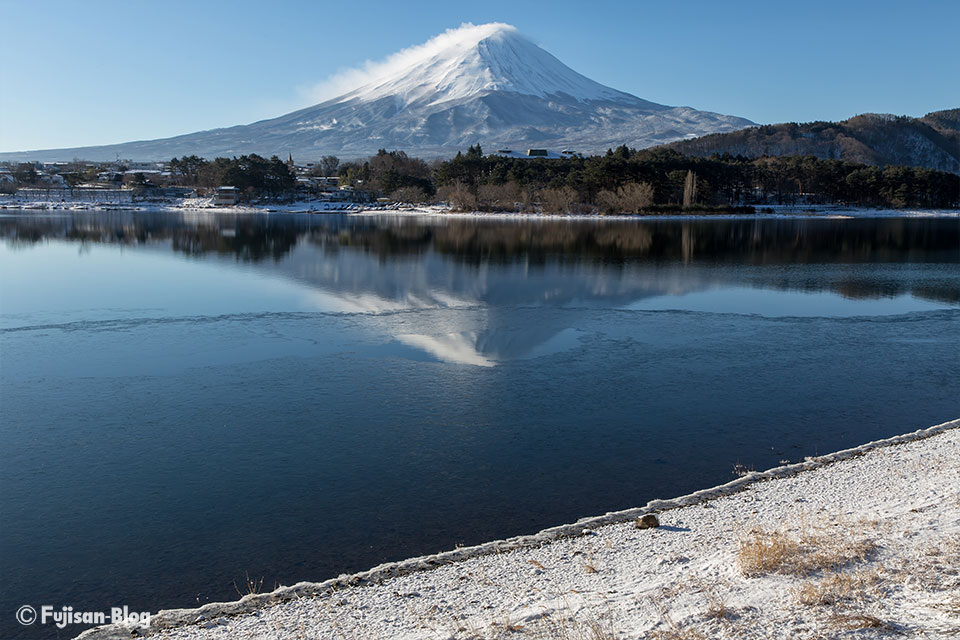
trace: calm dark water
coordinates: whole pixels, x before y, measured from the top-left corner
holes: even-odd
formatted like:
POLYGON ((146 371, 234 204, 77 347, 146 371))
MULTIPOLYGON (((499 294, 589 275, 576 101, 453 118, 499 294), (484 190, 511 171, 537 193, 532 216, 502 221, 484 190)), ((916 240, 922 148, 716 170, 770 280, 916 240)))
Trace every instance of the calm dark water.
POLYGON ((527 222, 270 215, 219 216, 152 213, 23 214, 0 216, 0 559, 0 637, 56 637, 56 630, 20 627, 13 616, 22 603, 98 611, 121 605, 152 610, 236 598, 233 582, 263 575, 265 586, 323 579, 395 559, 522 533, 728 481, 735 463, 759 469, 960 417, 960 223, 957 219, 527 222))

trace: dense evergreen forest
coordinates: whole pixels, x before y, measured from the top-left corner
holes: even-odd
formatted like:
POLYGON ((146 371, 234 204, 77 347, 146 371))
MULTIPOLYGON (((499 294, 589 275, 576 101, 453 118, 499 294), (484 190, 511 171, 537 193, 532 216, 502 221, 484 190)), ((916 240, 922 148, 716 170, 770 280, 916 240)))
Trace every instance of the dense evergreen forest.
POLYGON ((960 177, 951 173, 901 166, 877 167, 838 160, 824 160, 811 156, 769 157, 752 159, 727 155, 704 158, 685 156, 668 149, 634 151, 622 146, 602 156, 565 158, 553 160, 484 156, 478 147, 438 165, 434 171, 435 185, 467 208, 475 204, 479 209, 496 208, 504 198, 526 203, 538 199, 564 210, 633 211, 724 207, 753 204, 839 203, 862 206, 955 208, 960 197, 960 177))
MULTIPOLYGON (((954 208, 960 200, 960 178, 955 174, 917 167, 895 166, 878 167, 840 160, 801 156, 748 158, 726 154, 703 157, 686 156, 670 149, 631 150, 623 146, 599 156, 550 159, 485 155, 479 144, 449 160, 429 163, 401 152, 384 150, 364 161, 342 163, 328 156, 310 172, 314 175, 338 176, 340 184, 400 202, 444 201, 461 210, 626 213, 657 213, 677 211, 726 211, 749 205, 839 204, 874 207, 954 208)), ((255 195, 276 195, 304 188, 276 156, 268 160, 253 155, 230 159, 219 158, 211 162, 196 157, 174 158, 169 166, 178 184, 197 186, 235 185, 255 195)))
POLYGON ((254 154, 230 158, 217 158, 211 162, 197 156, 185 156, 181 158, 173 158, 168 165, 170 173, 177 178, 180 185, 209 188, 224 185, 236 186, 243 192, 250 192, 259 195, 277 195, 293 191, 297 185, 296 178, 288 166, 275 155, 268 159, 254 154))

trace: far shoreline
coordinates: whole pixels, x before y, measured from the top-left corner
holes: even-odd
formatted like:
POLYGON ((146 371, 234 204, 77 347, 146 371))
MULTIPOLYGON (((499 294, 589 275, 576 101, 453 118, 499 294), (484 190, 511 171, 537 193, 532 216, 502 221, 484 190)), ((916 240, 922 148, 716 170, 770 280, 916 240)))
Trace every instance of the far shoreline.
POLYGON ((490 220, 569 220, 573 221, 642 220, 705 220, 816 219, 925 218, 960 218, 960 209, 942 209, 857 207, 835 204, 819 205, 752 205, 703 211, 682 211, 604 214, 596 213, 555 213, 508 211, 503 212, 473 211, 455 211, 448 205, 413 205, 405 203, 376 204, 353 202, 338 202, 303 200, 286 203, 259 203, 246 205, 216 206, 204 199, 163 202, 125 203, 120 204, 58 201, 22 201, 0 199, 0 215, 16 212, 48 213, 99 212, 128 212, 132 213, 173 212, 196 214, 297 214, 420 217, 490 220))

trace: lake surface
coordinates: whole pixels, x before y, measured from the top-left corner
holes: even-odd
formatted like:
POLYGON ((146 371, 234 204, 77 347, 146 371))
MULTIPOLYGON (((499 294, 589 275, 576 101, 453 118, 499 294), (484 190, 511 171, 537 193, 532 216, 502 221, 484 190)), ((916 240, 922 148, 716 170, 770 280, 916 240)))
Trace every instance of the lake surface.
POLYGON ((613 221, 530 221, 288 215, 213 215, 151 212, 48 214, 22 212, 0 216, 0 558, 5 579, 0 590, 0 637, 56 637, 55 629, 19 626, 13 614, 22 603, 96 611, 115 606, 154 610, 235 598, 247 575, 264 578, 264 587, 327 578, 394 560, 523 533, 729 481, 735 464, 759 469, 960 418, 960 221, 954 219, 793 219, 613 221))

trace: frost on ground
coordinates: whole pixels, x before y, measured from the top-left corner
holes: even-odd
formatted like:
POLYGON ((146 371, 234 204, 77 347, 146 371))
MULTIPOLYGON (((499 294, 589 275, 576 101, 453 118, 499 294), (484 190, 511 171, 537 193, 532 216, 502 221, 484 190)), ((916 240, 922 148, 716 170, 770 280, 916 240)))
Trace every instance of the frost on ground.
MULTIPOLYGON (((932 436, 881 447, 787 477, 750 483, 740 492, 659 513, 660 528, 640 529, 630 522, 597 527, 580 535, 497 554, 488 554, 394 578, 344 586, 231 615, 190 614, 190 623, 158 630, 151 637, 177 639, 275 638, 572 639, 650 638, 664 640, 693 640, 703 638, 960 638, 960 421, 954 421, 932 436)), ((90 637, 130 637, 95 630, 90 637)))
POLYGON ((344 201, 332 201, 316 198, 302 198, 288 202, 263 202, 226 206, 216 205, 213 197, 168 198, 164 200, 127 202, 92 201, 84 197, 72 199, 33 200, 0 194, 0 210, 83 211, 165 211, 242 214, 247 213, 297 213, 382 215, 520 220, 556 219, 603 221, 607 220, 716 219, 823 218, 876 218, 905 217, 960 218, 960 209, 887 209, 843 206, 839 205, 765 205, 757 206, 758 214, 735 213, 731 214, 677 213, 649 215, 645 214, 606 214, 587 213, 577 214, 506 212, 454 212, 449 204, 371 203, 344 201))
POLYGON ((842 219, 847 218, 960 218, 960 209, 895 209, 858 207, 838 205, 753 205, 757 213, 679 213, 645 214, 624 213, 620 214, 580 213, 579 214, 506 212, 455 211, 448 205, 430 205, 401 209, 401 214, 424 215, 461 218, 507 219, 568 219, 601 221, 615 219, 641 220, 682 219, 702 219, 723 220, 727 219, 822 218, 842 219))

